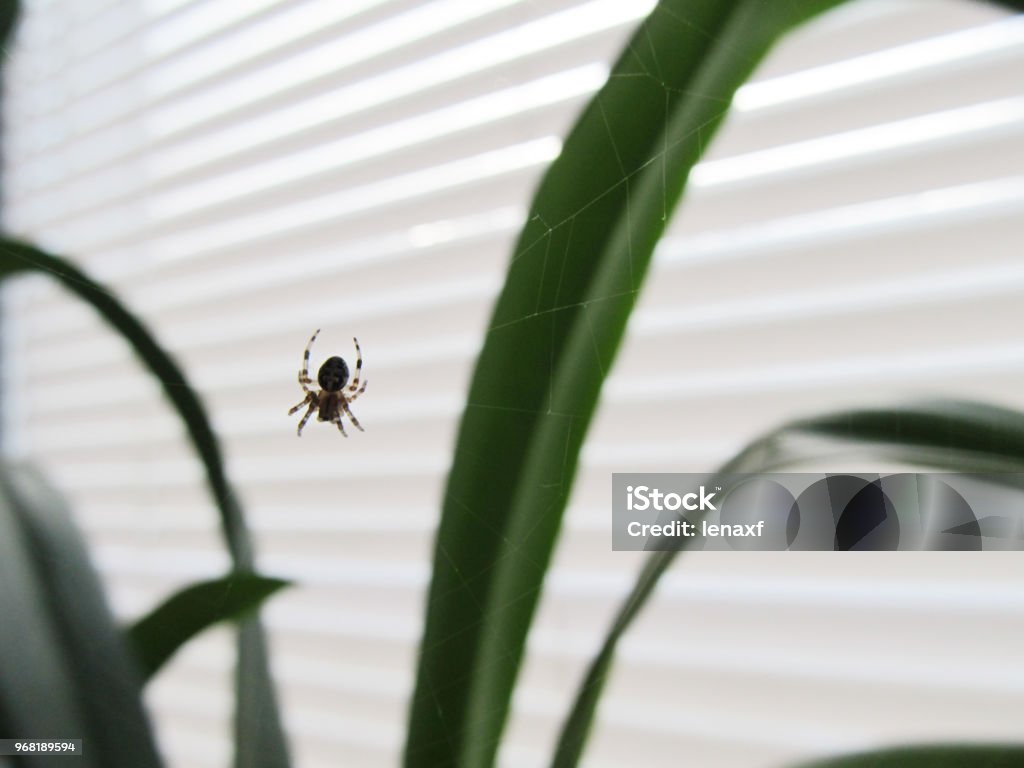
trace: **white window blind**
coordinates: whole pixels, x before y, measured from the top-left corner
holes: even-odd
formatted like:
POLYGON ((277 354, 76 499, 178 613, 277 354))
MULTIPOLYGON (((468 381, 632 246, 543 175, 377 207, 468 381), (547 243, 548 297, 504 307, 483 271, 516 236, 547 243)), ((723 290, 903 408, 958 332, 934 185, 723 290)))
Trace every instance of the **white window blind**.
MULTIPOLYGON (((297 767, 395 765, 401 748, 439 502, 471 367, 533 186, 650 2, 611 0, 82 0, 29 2, 5 72, 5 227, 73 258, 115 289, 180 360, 209 407, 257 536, 262 570, 297 581, 265 611, 297 767), (300 398, 294 379, 304 343, 321 326, 314 357, 352 356, 351 336, 361 339, 369 388, 354 408, 367 431, 344 440, 333 427, 310 423, 300 441, 284 411, 300 398)), ((761 430, 807 411, 933 395, 970 396, 1023 408, 1024 232, 1024 23, 992 5, 946 0, 862 0, 822 18, 785 41, 742 90, 659 251, 590 435, 552 573, 545 590, 501 760, 504 766, 543 765, 580 674, 640 564, 637 555, 610 552, 610 472, 708 470, 761 430)), ((705 554, 682 557, 622 649, 585 762, 593 768, 622 765, 764 767, 841 750, 928 739, 1017 739, 1024 696, 1018 641, 1024 629, 1024 564, 1012 555, 705 554)), ((119 615, 131 618, 188 580, 220 573, 226 565, 212 507, 180 426, 124 345, 85 308, 39 277, 4 287, 5 450, 37 460, 73 501, 119 615)), ((226 632, 215 630, 182 652, 148 691, 163 750, 172 766, 224 766, 229 756, 231 646, 226 632)))

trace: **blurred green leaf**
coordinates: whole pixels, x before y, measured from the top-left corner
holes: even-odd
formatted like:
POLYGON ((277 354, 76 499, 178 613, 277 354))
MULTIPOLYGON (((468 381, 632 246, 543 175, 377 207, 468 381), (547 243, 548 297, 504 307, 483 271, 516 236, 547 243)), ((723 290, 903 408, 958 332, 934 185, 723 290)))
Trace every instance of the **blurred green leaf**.
POLYGON ((15 0, 0 0, 0 46, 3 50, 5 59, 9 50, 14 31, 20 16, 20 3, 15 0))
MULTIPOLYGON (((240 505, 227 479, 219 446, 201 401, 187 382, 180 367, 159 345, 142 323, 122 305, 113 293, 94 281, 67 260, 20 241, 0 238, 0 279, 23 273, 38 272, 56 279, 64 288, 91 304, 108 323, 129 342, 141 361, 160 383, 164 393, 184 422, 190 439, 206 470, 207 480, 218 509, 224 538, 237 573, 253 571, 252 545, 240 505)), ((236 720, 248 729, 236 732, 236 768, 279 768, 288 765, 287 752, 272 684, 262 627, 256 616, 242 622, 239 629, 239 654, 237 706, 260 711, 263 728, 257 732, 248 730, 251 718, 236 720), (265 748, 252 760, 241 761, 237 750, 243 745, 261 745, 265 748), (276 762, 265 762, 274 755, 276 762), (271 744, 278 737, 282 743, 271 744)))
POLYGON ((902 747, 828 759, 801 764, 800 768, 1018 768, 1024 764, 1024 745, 939 745, 902 747))
POLYGON ((1024 12, 1024 0, 987 0, 990 4, 1004 6, 1010 9, 1020 12, 1024 12))
POLYGON ((894 453, 903 460, 961 471, 1024 472, 1024 413, 984 403, 948 400, 927 402, 907 407, 852 410, 794 422, 774 436, 777 452, 783 450, 784 439, 792 441, 805 434, 829 439, 874 444, 881 452, 894 453))
POLYGON ((238 661, 235 672, 235 686, 238 691, 234 718, 236 737, 235 768, 283 768, 289 764, 287 745, 279 713, 278 695, 266 661, 269 655, 264 631, 259 623, 250 620, 240 623, 238 643, 238 661))
MULTIPOLYGON (((4 735, 17 734, 30 738, 83 738, 86 728, 72 679, 69 660, 64 654, 63 644, 53 618, 47 609, 47 595, 7 494, 0 495, 0 609, 4 618, 0 623, 0 708, 4 735)), ((87 757, 84 766, 95 766, 96 762, 87 757)))
POLYGON ((204 407, 177 364, 162 348, 138 319, 126 309, 110 290, 97 283, 68 261, 28 244, 9 239, 0 239, 0 279, 27 272, 37 272, 52 277, 66 289, 92 305, 99 313, 132 347, 145 366, 161 384, 164 394, 177 411, 185 425, 190 439, 203 463, 211 491, 218 507, 225 540, 235 563, 242 570, 251 569, 252 559, 251 544, 240 507, 225 475, 222 456, 204 407))
MULTIPOLYGON (((854 410, 797 420, 771 431, 756 440, 720 469, 720 473, 771 471, 833 453, 838 446, 846 453, 855 448, 899 462, 953 471, 1024 473, 1024 413, 998 407, 965 401, 943 401, 886 409, 854 410)), ((638 614, 678 552, 651 552, 632 590, 616 616, 596 658, 591 662, 560 736, 553 765, 561 768, 577 766, 618 641, 638 614)), ((1009 482, 1018 482, 1017 478, 1006 476, 1009 482)))
POLYGON ((237 619, 250 612, 276 591, 287 585, 288 581, 247 573, 239 573, 190 585, 170 597, 129 628, 129 641, 135 652, 145 678, 151 677, 178 649, 195 636, 215 624, 230 619, 237 619))
POLYGON ((631 40, 606 83, 581 116, 543 180, 516 248, 475 371, 444 499, 405 757, 406 766, 488 766, 493 762, 530 625, 576 469, 580 446, 657 242, 691 171, 725 114, 735 91, 782 32, 841 0, 808 0, 798 3, 750 2, 746 0, 662 0, 631 40))
MULTIPOLYGON (((111 614, 82 539, 60 497, 34 471, 21 467, 0 466, 1 510, 0 515, 0 692, 5 718, 3 734, 22 737, 83 739, 85 765, 119 768, 154 768, 161 764, 141 699, 142 678, 111 614)), ((58 763, 67 757, 34 757, 34 764, 58 763)))

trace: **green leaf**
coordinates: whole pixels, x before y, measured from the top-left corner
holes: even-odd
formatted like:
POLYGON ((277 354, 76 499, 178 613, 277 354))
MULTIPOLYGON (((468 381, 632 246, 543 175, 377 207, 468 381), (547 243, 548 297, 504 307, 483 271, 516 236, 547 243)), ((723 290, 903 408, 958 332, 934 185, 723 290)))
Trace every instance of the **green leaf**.
POLYGON ((835 440, 863 442, 876 445, 883 452, 895 452, 904 460, 962 471, 1018 472, 1024 471, 1024 413, 984 403, 948 400, 928 402, 913 406, 893 409, 865 409, 842 412, 794 422, 774 437, 778 442, 781 437, 798 438, 801 433, 835 440))
POLYGON ((1002 6, 1020 12, 1024 12, 1024 0, 987 0, 990 4, 1002 6))
POLYGON ((145 678, 149 678, 189 640, 214 624, 231 619, 237 619, 250 612, 275 592, 290 583, 284 580, 247 573, 239 573, 190 585, 170 597, 133 625, 128 631, 129 641, 135 652, 145 678))
POLYGON ((239 736, 236 746, 235 768, 282 768, 289 764, 287 745, 280 718, 277 693, 266 663, 268 651, 264 630, 258 622, 244 620, 239 628, 239 653, 235 676, 237 696, 235 715, 235 731, 239 736))
MULTIPOLYGON (((237 497, 227 480, 220 448, 201 402, 177 364, 160 346, 140 321, 124 307, 112 292, 94 281, 68 261, 28 244, 12 239, 0 239, 0 279, 27 272, 38 272, 54 278, 66 289, 91 304, 108 323, 129 342, 141 361, 160 383, 166 396, 184 422, 188 435, 204 466, 209 486, 218 509, 223 535, 236 572, 252 572, 254 559, 251 541, 237 497)), ((236 768, 262 768, 260 763, 238 761, 237 751, 242 744, 264 743, 283 734, 275 698, 267 692, 273 691, 267 653, 254 653, 253 649, 264 649, 265 641, 258 618, 252 617, 241 623, 239 637, 238 706, 257 707, 266 723, 273 721, 274 725, 258 733, 247 730, 236 732, 236 768), (250 642, 258 634, 259 643, 250 642)), ((267 749, 266 754, 284 756, 281 762, 273 764, 275 768, 288 765, 286 746, 283 742, 267 749)), ((252 719, 239 719, 239 723, 250 723, 252 719)))
POLYGON ((3 50, 5 58, 9 49, 13 31, 14 31, 20 16, 20 3, 15 0, 0 0, 0 47, 3 50))
POLYGON ((1024 764, 1024 745, 930 745, 901 747, 817 761, 801 764, 801 768, 1017 768, 1024 764))
MULTIPOLYGON (((47 603, 47 591, 29 551, 7 492, 0 495, 0 611, 4 617, 0 624, 0 710, 4 735, 15 734, 29 738, 83 738, 86 731, 85 723, 71 675, 70 660, 66 657, 54 618, 44 607, 47 603), (31 637, 33 642, 25 642, 25 637, 31 637)), ((96 766, 95 762, 87 754, 84 766, 96 766)))
POLYGON ((5 735, 83 739, 86 764, 116 768, 154 768, 161 764, 141 699, 142 677, 111 614, 82 539, 60 497, 32 470, 2 466, 0 472, 3 510, 0 515, 0 683, 5 735))
POLYGON ((193 389, 189 386, 181 369, 137 318, 127 310, 110 290, 97 283, 68 261, 16 240, 0 239, 0 279, 24 272, 38 272, 54 278, 67 290, 91 304, 108 323, 129 342, 144 365, 160 383, 167 398, 177 411, 187 429, 188 435, 203 463, 211 491, 218 508, 225 540, 236 566, 244 570, 252 566, 252 548, 240 506, 226 478, 222 456, 204 407, 193 389))
MULTIPOLYGON (((720 469, 720 473, 769 471, 834 453, 837 445, 847 453, 854 448, 896 461, 952 471, 1024 473, 1024 413, 974 402, 944 401, 886 409, 853 410, 793 421, 761 436, 720 469)), ((553 764, 559 768, 571 768, 577 765, 593 720, 601 690, 609 672, 618 641, 646 603, 660 579, 676 557, 678 551, 651 552, 631 592, 613 622, 599 652, 589 666, 559 739, 553 764)), ((1006 482, 1019 483, 1019 479, 1007 474, 1006 482)))
POLYGON ((735 92, 780 33, 840 0, 774 3, 739 0, 662 0, 631 40, 608 81, 585 110, 541 184, 516 247, 473 378, 444 500, 405 755, 407 766, 488 766, 493 762, 530 625, 576 469, 579 450, 655 246, 679 198, 689 172, 722 119, 735 92))

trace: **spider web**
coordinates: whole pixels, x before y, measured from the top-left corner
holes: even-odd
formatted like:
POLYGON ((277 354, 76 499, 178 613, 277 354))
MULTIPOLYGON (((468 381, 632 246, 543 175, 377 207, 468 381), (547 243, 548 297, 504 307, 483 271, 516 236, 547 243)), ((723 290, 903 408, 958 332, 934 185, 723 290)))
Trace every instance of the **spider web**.
MULTIPOLYGON (((621 173, 620 178, 578 209, 559 219, 548 221, 540 212, 530 221, 540 228, 538 236, 530 243, 513 254, 508 264, 508 269, 514 269, 522 260, 540 258, 545 264, 545 280, 554 280, 556 297, 565 278, 565 259, 560 259, 558 271, 546 272, 549 259, 554 264, 552 244, 558 234, 567 233, 567 245, 572 243, 573 230, 588 208, 605 196, 624 188, 628 197, 632 180, 651 163, 662 163, 663 196, 667 185, 663 159, 675 144, 695 140, 702 145, 703 139, 700 128, 688 135, 677 138, 671 145, 666 131, 665 146, 645 164, 632 170, 627 170, 609 125, 609 139, 621 173)), ((551 307, 542 309, 541 291, 546 287, 542 284, 538 286, 537 308, 518 317, 491 324, 487 329, 487 335, 514 326, 529 323, 550 315, 555 315, 582 308, 587 323, 590 323, 589 313, 594 302, 621 298, 624 294, 620 292, 585 302, 557 303, 551 307)), ((554 385, 550 370, 545 381, 539 383, 549 389, 548 403, 543 407, 525 412, 544 419, 567 420, 573 423, 577 418, 574 414, 556 411, 552 406, 550 389, 554 385)), ((624 75, 612 75, 613 78, 634 78, 654 82, 664 89, 664 105, 667 113, 671 88, 665 83, 655 58, 655 68, 624 75)), ((466 409, 504 410, 512 414, 525 415, 523 411, 495 404, 468 401, 466 409)), ((567 433, 566 452, 559 484, 568 485, 571 461, 569 455, 570 441, 567 433)), ((487 524, 487 511, 465 508, 465 512, 487 524)), ((625 295, 636 296, 641 289, 639 277, 630 280, 633 286, 625 295)), ((608 373, 595 343, 594 351, 595 359, 603 374, 608 373)), ((508 662, 510 655, 489 660, 490 664, 499 665, 508 662)), ((663 201, 662 218, 666 221, 669 214, 668 205, 663 201)), ((454 561, 442 547, 440 553, 454 565, 454 561)), ((482 615, 485 606, 477 605, 482 615)), ((633 255, 630 251, 629 260, 632 266, 633 255)), ((449 738, 449 734, 443 733, 440 737, 449 738)), ((626 227, 633 227, 631 220, 626 227)), ((727 106, 722 104, 723 113, 727 106)))
MULTIPOLYGON (((627 172, 618 153, 618 147, 613 136, 608 133, 622 173, 620 179, 586 205, 557 221, 546 221, 540 213, 533 220, 543 228, 540 235, 530 244, 513 255, 508 268, 513 269, 521 260, 531 258, 542 258, 546 265, 551 255, 551 244, 555 235, 562 231, 569 232, 568 243, 572 238, 572 231, 581 214, 585 213, 590 204, 600 199, 603 195, 625 186, 628 192, 632 178, 642 171, 644 167, 627 172)), ((559 304, 547 309, 540 309, 541 299, 540 292, 543 286, 538 286, 538 308, 512 320, 493 324, 487 330, 488 334, 511 326, 529 322, 548 315, 561 313, 583 307, 585 314, 589 309, 588 304, 572 303, 559 304)), ((572 414, 560 413, 553 409, 549 401, 546 406, 531 413, 546 419, 576 419, 572 414)), ((628 75, 613 75, 613 77, 629 77, 650 79, 665 86, 658 71, 645 72, 628 75)), ((469 409, 502 409, 499 404, 470 402, 465 405, 469 409)), ((565 262, 563 258, 559 274, 550 274, 550 279, 556 280, 559 287, 564 277, 565 262)), ((567 438, 564 467, 565 477, 561 482, 568 482, 569 442, 567 438)), ((486 522, 486 512, 466 508, 466 512, 486 522)), ((648 162, 655 163, 661 162, 663 154, 671 148, 666 144, 661 152, 648 162)), ((508 661, 508 656, 493 659, 490 663, 498 665, 508 661)), ((604 374, 603 364, 595 346, 595 357, 604 374)), ((633 296, 641 289, 637 280, 637 285, 628 292, 633 296)), ((690 140, 690 136, 680 137, 679 142, 690 140)), ((667 204, 663 211, 663 217, 668 218, 667 204)), ((442 547, 441 552, 444 557, 450 557, 442 547)), ((699 129, 696 133, 697 141, 701 140, 699 129)), ((550 377, 546 385, 550 388, 552 381, 550 377)), ((668 104, 668 93, 665 97, 666 109, 668 104)), ((485 607, 478 605, 482 615, 485 607)), ((516 409, 503 409, 514 413, 516 409)), ((556 287, 556 296, 560 290, 556 287)), ((312 370, 317 370, 314 363, 312 370)))
MULTIPOLYGON (((574 211, 555 220, 548 220, 542 211, 534 213, 529 223, 537 234, 511 256, 508 271, 510 277, 525 259, 539 260, 542 264, 535 308, 508 319, 492 319, 487 330, 487 336, 541 319, 579 310, 593 342, 594 361, 603 378, 608 375, 607 365, 598 346, 590 314, 592 309, 603 301, 636 298, 642 289, 642 278, 634 272, 633 237, 627 237, 630 288, 576 302, 559 302, 574 229, 590 208, 609 195, 624 190, 626 198, 626 228, 632 230, 630 195, 633 180, 655 163, 660 166, 661 188, 661 221, 667 222, 670 214, 667 191, 669 182, 665 159, 670 151, 683 144, 697 143, 697 155, 704 155, 704 133, 728 111, 729 104, 717 97, 689 90, 676 89, 665 82, 653 44, 647 39, 652 61, 651 68, 642 66, 644 57, 637 55, 634 60, 640 65, 639 71, 609 75, 614 80, 633 79, 656 83, 663 92, 662 147, 645 161, 631 170, 627 168, 601 99, 595 101, 621 176, 574 211), (720 110, 703 124, 683 135, 670 138, 668 124, 671 93, 711 99, 720 105, 720 110), (542 296, 550 279, 555 285, 553 306, 546 306, 542 296), (553 259, 556 236, 564 231, 564 253, 560 259, 553 259)), ((504 411, 514 418, 529 416, 565 423, 565 449, 561 467, 551 485, 568 494, 576 469, 575 460, 571 455, 574 431, 586 430, 587 426, 577 413, 560 411, 554 406, 554 344, 550 348, 552 357, 545 371, 524 365, 531 379, 540 375, 538 385, 547 388, 546 406, 536 409, 503 406, 494 402, 467 401, 466 410, 504 411)), ((504 531, 495 529, 490 522, 487 510, 473 509, 450 495, 446 498, 499 538, 518 555, 523 555, 523 544, 510 541, 504 531)), ((439 551, 463 587, 460 594, 473 595, 472 582, 498 567, 499 560, 469 576, 460 571, 453 557, 439 540, 439 551)), ((477 663, 474 670, 477 675, 491 668, 517 664, 518 650, 511 646, 477 663)), ((428 694, 435 703, 439 719, 443 722, 444 714, 431 682, 426 680, 428 694)), ((507 610, 527 595, 516 595, 510 604, 489 607, 495 611, 507 610)), ((525 543, 543 521, 538 519, 532 530, 520 535, 519 540, 525 543)), ((527 557, 528 564, 542 573, 547 565, 527 557)), ((602 620, 592 631, 600 638, 607 623, 602 620)), ((443 728, 439 738, 451 743, 451 735, 443 728)), ((483 618, 489 609, 478 603, 475 607, 483 618)), ((504 703, 496 703, 494 711, 502 711, 504 703)), ((693 22, 675 17, 693 29, 693 22)), ((552 509, 545 514, 556 514, 558 510, 552 509)), ((706 38, 711 34, 698 29, 706 38)), ((663 7, 655 12, 667 12, 663 7)))

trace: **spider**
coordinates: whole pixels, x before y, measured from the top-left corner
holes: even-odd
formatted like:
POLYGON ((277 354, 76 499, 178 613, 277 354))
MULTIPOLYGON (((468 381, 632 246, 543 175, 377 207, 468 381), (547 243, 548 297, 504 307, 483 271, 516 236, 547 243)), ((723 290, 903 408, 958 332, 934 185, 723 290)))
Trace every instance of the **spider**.
POLYGON ((365 391, 368 382, 364 380, 360 387, 360 376, 362 365, 361 351, 357 339, 353 339, 357 354, 357 358, 354 380, 343 392, 349 377, 349 370, 347 364, 341 357, 333 356, 327 359, 318 371, 319 390, 310 389, 309 385, 313 383, 309 376, 309 363, 311 347, 321 330, 317 329, 308 342, 304 351, 302 368, 298 371, 298 382, 306 394, 304 400, 287 411, 290 416, 307 405, 309 407, 297 426, 297 434, 301 437, 302 430, 314 411, 318 409, 318 421, 329 421, 337 425, 343 436, 348 437, 340 417, 343 410, 354 426, 361 431, 365 431, 348 406, 365 391))

